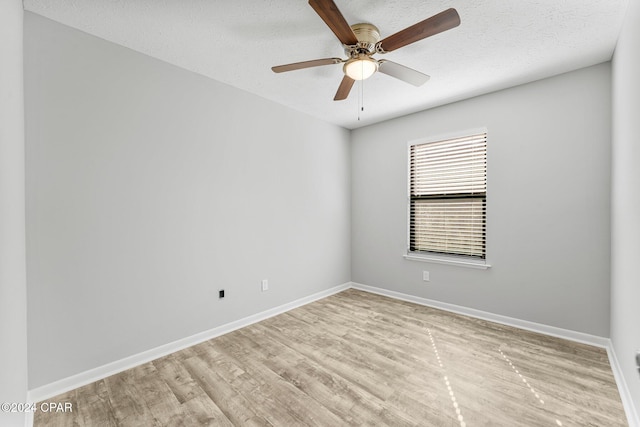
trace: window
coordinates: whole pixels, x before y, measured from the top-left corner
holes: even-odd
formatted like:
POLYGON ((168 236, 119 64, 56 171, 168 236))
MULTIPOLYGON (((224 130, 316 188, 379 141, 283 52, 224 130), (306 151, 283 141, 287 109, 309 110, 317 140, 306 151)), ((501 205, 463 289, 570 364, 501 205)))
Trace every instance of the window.
POLYGON ((442 254, 482 260, 486 259, 486 153, 487 141, 486 132, 466 136, 410 145, 410 186, 409 209, 409 252, 421 254, 442 254))

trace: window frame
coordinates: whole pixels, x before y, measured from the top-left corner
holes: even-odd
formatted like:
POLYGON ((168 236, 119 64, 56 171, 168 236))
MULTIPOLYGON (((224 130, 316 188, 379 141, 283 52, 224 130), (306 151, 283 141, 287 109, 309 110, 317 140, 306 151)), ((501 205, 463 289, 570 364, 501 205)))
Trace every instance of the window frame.
POLYGON ((488 198, 489 164, 489 155, 488 144, 486 151, 486 159, 487 163, 486 172, 487 188, 484 195, 485 201, 485 237, 484 241, 485 245, 485 257, 483 258, 458 254, 453 254, 423 251, 411 251, 411 204, 412 200, 411 195, 411 146, 471 136, 479 134, 485 134, 488 142, 489 136, 488 129, 483 127, 435 135, 408 141, 406 148, 407 183, 406 242, 406 252, 403 256, 406 260, 456 265, 463 267, 485 269, 491 267, 488 261, 489 257, 488 236, 488 212, 489 206, 487 202, 488 198))

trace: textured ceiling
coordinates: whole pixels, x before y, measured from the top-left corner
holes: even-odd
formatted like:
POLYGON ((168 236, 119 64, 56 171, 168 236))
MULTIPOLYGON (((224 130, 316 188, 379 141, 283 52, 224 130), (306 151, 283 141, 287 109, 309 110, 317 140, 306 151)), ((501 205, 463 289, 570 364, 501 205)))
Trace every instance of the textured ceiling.
POLYGON ((356 82, 348 100, 336 102, 333 98, 343 74, 341 64, 276 74, 270 70, 270 66, 326 57, 344 57, 342 46, 305 0, 24 0, 25 9, 102 38, 258 95, 329 122, 351 129, 417 111, 610 60, 629 0, 523 0, 511 1, 489 0, 334 0, 350 24, 368 22, 375 24, 384 37, 451 7, 456 8, 461 18, 461 26, 376 58, 392 60, 430 75, 431 79, 419 89, 379 72, 361 85, 356 82), (359 113, 360 102, 365 109, 359 113))

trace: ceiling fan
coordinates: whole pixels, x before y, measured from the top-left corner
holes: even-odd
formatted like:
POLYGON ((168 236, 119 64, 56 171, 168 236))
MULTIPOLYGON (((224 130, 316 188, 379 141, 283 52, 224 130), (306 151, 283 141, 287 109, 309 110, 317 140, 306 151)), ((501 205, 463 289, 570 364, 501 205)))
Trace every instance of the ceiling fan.
POLYGON ((337 58, 326 58, 281 65, 272 67, 273 72, 278 73, 320 66, 343 63, 344 77, 333 100, 343 100, 347 98, 355 81, 366 79, 378 71, 416 86, 422 85, 429 79, 428 75, 394 62, 382 59, 378 60, 372 57, 375 53, 384 54, 431 36, 453 28, 460 24, 460 18, 456 10, 452 8, 446 10, 402 30, 381 40, 378 28, 368 23, 349 25, 335 4, 333 0, 309 0, 310 5, 334 33, 343 45, 347 59, 337 58))

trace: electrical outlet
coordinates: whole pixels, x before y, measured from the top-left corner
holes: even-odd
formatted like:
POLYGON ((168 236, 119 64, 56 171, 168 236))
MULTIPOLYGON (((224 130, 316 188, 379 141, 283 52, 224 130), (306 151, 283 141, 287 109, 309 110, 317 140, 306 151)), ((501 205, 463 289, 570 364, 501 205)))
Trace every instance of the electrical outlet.
POLYGON ((430 281, 430 276, 429 271, 423 271, 423 281, 430 281))
POLYGON ((223 290, 219 290, 219 299, 221 299, 225 297, 225 291, 223 290))
POLYGON ((269 290, 269 288, 268 279, 263 279, 261 283, 261 289, 263 292, 269 290))

